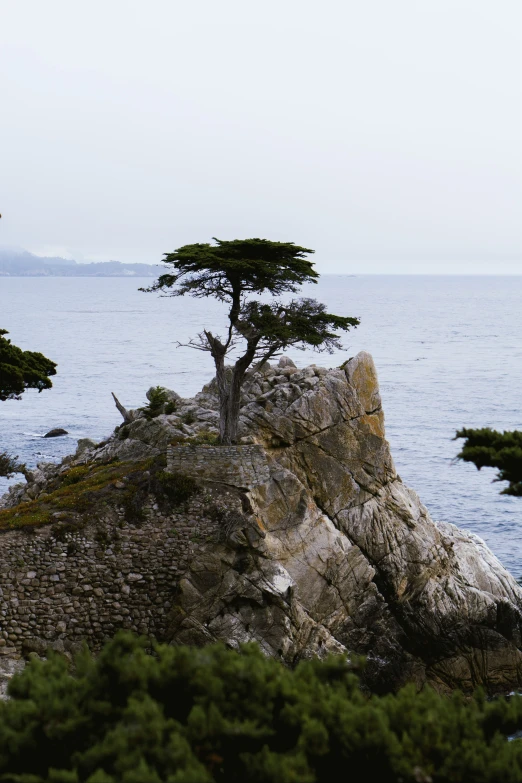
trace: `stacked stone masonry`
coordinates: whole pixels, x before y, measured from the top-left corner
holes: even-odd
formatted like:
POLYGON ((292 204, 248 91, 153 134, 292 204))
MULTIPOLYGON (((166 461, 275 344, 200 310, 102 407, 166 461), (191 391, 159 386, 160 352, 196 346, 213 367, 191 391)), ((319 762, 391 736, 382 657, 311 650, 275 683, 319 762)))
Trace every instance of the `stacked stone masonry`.
POLYGON ((190 476, 227 484, 245 489, 249 489, 267 482, 269 478, 269 470, 265 451, 262 446, 252 445, 244 446, 169 446, 167 450, 167 470, 172 473, 180 472, 190 476))
POLYGON ((145 521, 139 526, 126 523, 122 516, 106 520, 105 524, 94 520, 79 531, 60 534, 50 526, 37 529, 27 534, 21 531, 9 531, 0 535, 0 655, 15 658, 33 650, 42 654, 48 646, 60 650, 72 650, 85 639, 92 650, 98 650, 120 627, 148 635, 162 641, 168 638, 169 615, 173 609, 179 579, 208 542, 219 535, 219 524, 205 517, 202 507, 164 517, 155 507, 149 507, 145 521))

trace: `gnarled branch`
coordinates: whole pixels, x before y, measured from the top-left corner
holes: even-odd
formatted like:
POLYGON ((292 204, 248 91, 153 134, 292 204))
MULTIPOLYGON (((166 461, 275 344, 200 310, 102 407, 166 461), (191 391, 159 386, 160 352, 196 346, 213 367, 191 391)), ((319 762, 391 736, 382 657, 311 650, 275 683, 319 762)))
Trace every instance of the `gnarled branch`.
POLYGON ((118 410, 122 416, 125 424, 131 423, 132 419, 130 412, 121 404, 115 394, 111 392, 116 406, 118 410))

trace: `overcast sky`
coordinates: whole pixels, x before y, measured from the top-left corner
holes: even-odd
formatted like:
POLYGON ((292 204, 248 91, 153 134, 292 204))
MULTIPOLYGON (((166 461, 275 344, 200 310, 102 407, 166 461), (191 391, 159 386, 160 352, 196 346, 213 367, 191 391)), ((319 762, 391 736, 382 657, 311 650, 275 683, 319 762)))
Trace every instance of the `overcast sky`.
POLYGON ((88 0, 0 0, 0 244, 20 246, 40 254, 59 254, 80 260, 160 261, 162 253, 186 243, 255 236, 292 241, 315 249, 319 272, 522 272, 521 0, 246 0, 88 0))

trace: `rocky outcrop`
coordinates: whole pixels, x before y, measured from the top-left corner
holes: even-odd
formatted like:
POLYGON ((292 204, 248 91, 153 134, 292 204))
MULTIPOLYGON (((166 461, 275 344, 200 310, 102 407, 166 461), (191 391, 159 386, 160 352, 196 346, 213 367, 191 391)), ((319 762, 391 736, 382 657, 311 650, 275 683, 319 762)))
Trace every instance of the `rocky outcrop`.
MULTIPOLYGON (((333 371, 314 366, 299 370, 287 359, 248 378, 241 418, 242 443, 260 446, 266 454, 267 475, 243 488, 229 485, 213 466, 212 475, 197 480, 208 494, 211 511, 200 511, 199 526, 207 513, 212 535, 200 539, 174 570, 165 594, 157 588, 154 601, 164 615, 161 637, 173 643, 203 644, 218 639, 236 647, 242 641, 256 640, 266 652, 291 664, 302 657, 337 652, 367 656, 366 681, 374 689, 388 689, 409 680, 432 683, 441 688, 459 687, 469 690, 481 683, 492 691, 513 688, 522 682, 522 593, 518 585, 479 538, 446 523, 434 522, 417 496, 397 475, 387 442, 375 368, 369 354, 361 353, 333 371)), ((139 415, 102 444, 82 441, 76 455, 58 466, 42 465, 30 478, 30 483, 11 490, 3 502, 6 509, 20 502, 48 503, 52 486, 76 466, 142 459, 163 454, 170 443, 201 449, 215 442, 217 420, 215 388, 212 383, 192 400, 176 399, 176 412, 149 420, 139 415)), ((170 530, 173 524, 189 524, 178 509, 172 518, 147 505, 147 524, 170 530)), ((117 591, 119 611, 132 628, 132 592, 117 591)), ((149 542, 163 540, 160 533, 140 537, 140 551, 148 564, 155 561, 145 551, 149 542)), ((104 504, 104 525, 122 524, 121 509, 112 516, 104 504)), ((175 536, 167 549, 161 544, 162 558, 175 558, 175 536)), ((69 534, 85 541, 92 535, 88 526, 69 534)), ((147 612, 142 608, 138 627, 145 631, 147 612)), ((82 629, 91 627, 87 609, 82 629)), ((157 633, 158 624, 149 622, 148 629, 157 633)), ((111 591, 105 584, 99 600, 111 591)))
POLYGON ((54 428, 47 432, 43 437, 46 438, 51 438, 64 436, 68 434, 68 431, 62 428, 54 428))

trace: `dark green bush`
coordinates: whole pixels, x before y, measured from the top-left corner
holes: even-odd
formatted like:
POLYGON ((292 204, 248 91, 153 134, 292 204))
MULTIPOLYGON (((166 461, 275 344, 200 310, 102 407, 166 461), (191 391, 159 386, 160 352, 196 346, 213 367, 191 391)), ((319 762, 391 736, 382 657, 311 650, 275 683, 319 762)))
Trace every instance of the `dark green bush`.
POLYGON ((147 419, 151 419, 156 417, 163 413, 168 402, 168 395, 167 390, 160 386, 157 386, 150 389, 148 393, 149 401, 147 405, 139 409, 142 411, 147 419))
POLYGON ((149 466, 150 470, 146 473, 139 474, 129 481, 127 487, 120 497, 120 505, 124 510, 125 518, 128 522, 139 525, 146 519, 144 504, 153 497, 159 505, 162 511, 167 513, 176 508, 180 509, 184 507, 189 499, 200 491, 196 481, 190 477, 179 473, 167 473, 164 469, 165 459, 158 458, 149 466))
POLYGON ((184 474, 178 473, 170 473, 163 471, 156 474, 152 489, 158 502, 166 502, 169 507, 177 507, 185 505, 194 495, 200 491, 197 482, 192 478, 184 474))
POLYGON ((481 693, 468 701, 458 692, 448 699, 427 688, 419 694, 410 685, 395 695, 368 696, 363 693, 351 666, 343 658, 303 661, 293 671, 264 656, 255 645, 242 646, 240 654, 218 646, 196 649, 158 645, 153 656, 147 653, 147 642, 121 631, 95 660, 86 652, 78 656, 72 674, 65 660, 52 653, 46 661, 34 660, 9 685, 10 701, 0 703, 0 780, 21 783, 222 783, 430 783, 520 783, 522 779, 522 742, 508 742, 505 734, 522 727, 522 698, 487 702, 481 693))
POLYGON ((505 494, 522 497, 522 431, 505 431, 501 433, 490 428, 474 429, 463 428, 456 433, 455 439, 462 438, 466 441, 456 458, 475 464, 479 471, 484 467, 493 467, 498 469, 497 477, 493 480, 508 482, 508 486, 502 490, 501 494, 505 494))
POLYGON ((144 510, 144 504, 147 498, 147 492, 145 488, 139 484, 130 484, 122 494, 120 502, 124 512, 125 521, 135 524, 139 526, 147 518, 144 510))

